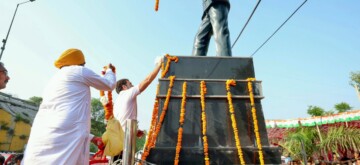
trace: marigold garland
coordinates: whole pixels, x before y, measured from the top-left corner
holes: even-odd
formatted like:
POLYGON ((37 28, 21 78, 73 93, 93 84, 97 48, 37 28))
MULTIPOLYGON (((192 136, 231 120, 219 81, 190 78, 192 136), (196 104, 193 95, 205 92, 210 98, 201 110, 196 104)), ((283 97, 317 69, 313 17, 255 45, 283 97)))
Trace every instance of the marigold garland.
POLYGON ((180 152, 182 143, 182 139, 183 127, 185 116, 186 96, 187 82, 184 82, 183 85, 182 90, 183 90, 182 94, 182 98, 180 114, 179 125, 178 134, 178 138, 177 142, 176 151, 174 162, 174 165, 178 165, 179 161, 180 152))
POLYGON ((259 151, 259 156, 260 164, 263 165, 264 165, 264 157, 263 155, 261 142, 258 123, 256 112, 254 98, 253 90, 252 86, 252 82, 255 81, 255 78, 249 78, 247 79, 248 83, 248 87, 250 98, 251 106, 251 110, 253 119, 254 131, 256 139, 257 146, 259 151))
POLYGON ((148 145, 150 141, 152 141, 153 138, 153 134, 155 131, 156 122, 158 118, 158 109, 159 103, 158 105, 159 99, 157 96, 159 92, 160 86, 160 84, 157 85, 156 94, 155 102, 154 104, 152 116, 151 123, 149 131, 148 136, 144 145, 146 149, 148 147, 150 146, 148 145))
POLYGON ((168 71, 168 70, 170 66, 171 61, 175 61, 176 64, 178 61, 178 57, 174 56, 169 56, 171 55, 167 54, 165 56, 167 59, 166 65, 165 67, 163 62, 162 64, 162 68, 161 66, 162 71, 161 74, 161 78, 165 78, 164 77, 168 71))
POLYGON ((155 3, 155 11, 158 11, 159 7, 159 0, 156 0, 155 3))
POLYGON ((201 103, 201 109, 202 113, 201 114, 202 126, 202 130, 204 149, 204 155, 205 165, 210 165, 210 161, 208 151, 208 142, 206 134, 207 123, 206 122, 205 104, 205 95, 207 92, 206 84, 205 81, 201 81, 200 83, 200 87, 201 103))
MULTIPOLYGON (((146 147, 145 145, 144 153, 143 153, 141 158, 143 161, 146 160, 146 159, 150 152, 150 149, 154 147, 155 145, 156 139, 159 133, 164 119, 167 111, 169 102, 170 100, 172 89, 174 82, 175 76, 169 76, 169 80, 170 80, 169 86, 167 94, 162 111, 161 115, 160 116, 159 122, 156 124, 155 131, 152 136, 154 136, 149 141, 147 145, 146 147)), ((141 163, 139 164, 141 165, 141 163)))
POLYGON ((227 99, 228 100, 230 116, 232 123, 233 130, 234 134, 235 142, 237 149, 240 162, 242 165, 246 163, 245 162, 243 156, 243 152, 242 152, 240 140, 238 135, 238 131, 237 124, 234 112, 234 109, 232 101, 232 95, 230 91, 230 86, 235 86, 236 84, 235 80, 231 79, 226 81, 227 99))
MULTIPOLYGON (((112 91, 107 91, 107 99, 105 96, 105 91, 100 91, 100 94, 101 100, 107 100, 104 102, 102 102, 105 112, 105 119, 108 120, 113 116, 113 108, 112 95, 112 91)), ((104 74, 105 76, 106 71, 108 68, 108 66, 105 66, 103 71, 101 72, 103 76, 104 74)), ((113 73, 116 73, 116 70, 114 66, 111 69, 113 73)))

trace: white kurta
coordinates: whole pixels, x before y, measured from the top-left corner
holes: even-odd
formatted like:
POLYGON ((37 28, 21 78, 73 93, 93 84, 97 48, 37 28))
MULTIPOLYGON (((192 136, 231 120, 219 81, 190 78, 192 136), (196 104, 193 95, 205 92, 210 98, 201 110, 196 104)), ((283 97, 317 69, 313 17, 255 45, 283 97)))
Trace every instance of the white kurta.
POLYGON ((90 131, 90 111, 91 101, 90 86, 100 90, 110 91, 114 89, 116 84, 116 79, 114 74, 109 68, 106 72, 105 76, 103 77, 84 67, 80 66, 67 66, 59 70, 50 81, 44 91, 42 103, 32 125, 31 131, 29 139, 22 163, 26 165, 42 165, 46 164, 57 165, 84 165, 89 164, 89 145, 90 141, 89 137, 90 131))

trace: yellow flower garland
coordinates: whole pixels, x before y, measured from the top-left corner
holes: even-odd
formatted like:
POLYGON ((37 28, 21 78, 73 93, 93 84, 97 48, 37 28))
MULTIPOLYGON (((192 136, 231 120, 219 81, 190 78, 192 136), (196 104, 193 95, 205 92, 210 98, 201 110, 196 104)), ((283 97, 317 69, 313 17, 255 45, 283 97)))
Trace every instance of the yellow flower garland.
POLYGON ((182 98, 180 114, 179 124, 178 135, 178 139, 176 148, 176 152, 175 156, 174 165, 178 165, 179 161, 180 152, 182 143, 182 139, 183 127, 185 116, 186 96, 187 82, 185 82, 184 81, 182 90, 183 90, 182 94, 182 98))
MULTIPOLYGON (((170 100, 172 89, 174 82, 175 76, 169 76, 169 80, 170 80, 169 86, 167 94, 162 111, 159 122, 156 124, 155 131, 151 140, 150 139, 147 145, 144 149, 144 153, 142 155, 141 159, 144 160, 145 160, 148 155, 149 155, 150 149, 154 147, 155 146, 155 142, 159 132, 160 132, 161 127, 165 116, 167 111, 168 105, 170 100)), ((141 165, 141 163, 139 164, 141 165)))
POLYGON ((159 5, 159 0, 156 0, 155 5, 155 11, 158 11, 159 5))
POLYGON ((202 128, 203 139, 204 147, 204 155, 205 165, 210 165, 210 161, 208 153, 208 142, 206 134, 206 125, 207 125, 206 121, 205 104, 205 95, 207 92, 206 85, 205 81, 201 81, 200 83, 200 87, 201 103, 201 108, 202 114, 201 112, 202 128))
POLYGON ((235 80, 231 79, 226 81, 227 99, 228 100, 230 116, 232 123, 233 130, 234 134, 235 142, 238 153, 239 159, 241 164, 244 165, 245 163, 243 156, 243 152, 242 152, 240 140, 238 135, 238 131, 237 124, 234 112, 234 109, 232 101, 232 95, 230 91, 230 86, 235 86, 236 84, 235 80))
POLYGON ((255 106, 254 97, 253 93, 252 82, 255 81, 255 78, 249 78, 247 79, 248 83, 248 87, 250 98, 251 106, 251 110, 253 119, 254 131, 256 139, 257 146, 259 151, 259 156, 260 164, 263 165, 264 165, 264 159, 263 155, 261 142, 260 137, 259 128, 257 118, 255 106))
POLYGON ((169 56, 171 55, 167 54, 164 56, 167 58, 167 62, 165 67, 163 62, 162 64, 162 68, 161 66, 162 71, 161 74, 161 78, 165 78, 164 77, 168 71, 168 70, 170 66, 171 61, 175 61, 176 64, 178 61, 178 57, 174 56, 169 56))

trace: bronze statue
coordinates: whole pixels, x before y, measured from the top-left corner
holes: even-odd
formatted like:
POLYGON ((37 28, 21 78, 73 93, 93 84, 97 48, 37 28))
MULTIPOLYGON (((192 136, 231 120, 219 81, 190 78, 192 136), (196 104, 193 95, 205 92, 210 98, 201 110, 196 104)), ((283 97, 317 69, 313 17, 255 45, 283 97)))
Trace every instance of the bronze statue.
POLYGON ((215 40, 216 46, 216 56, 232 56, 230 40, 230 36, 227 19, 228 17, 228 13, 230 9, 230 4, 228 0, 203 0, 203 6, 204 10, 200 27, 195 37, 192 54, 194 56, 206 56, 207 54, 209 44, 211 36, 213 35, 215 40))

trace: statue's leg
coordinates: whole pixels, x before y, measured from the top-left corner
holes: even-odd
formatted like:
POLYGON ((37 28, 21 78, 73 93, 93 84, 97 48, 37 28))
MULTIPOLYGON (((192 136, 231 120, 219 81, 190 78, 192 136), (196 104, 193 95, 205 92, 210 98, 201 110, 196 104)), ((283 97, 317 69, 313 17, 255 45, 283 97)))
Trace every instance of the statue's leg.
POLYGON ((209 44, 212 33, 212 27, 210 23, 210 19, 208 14, 206 14, 202 20, 201 24, 197 33, 195 37, 194 42, 192 54, 194 56, 206 56, 208 49, 209 44))
POLYGON ((210 18, 211 26, 212 24, 213 33, 216 45, 216 55, 219 56, 232 56, 231 46, 230 41, 230 35, 228 27, 228 21, 227 21, 229 9, 226 5, 219 3, 210 7, 208 14, 210 18))

